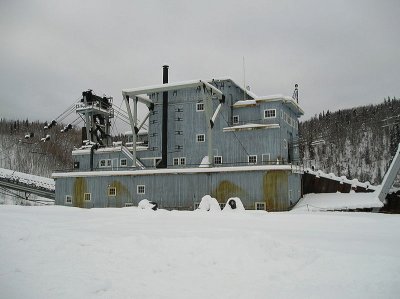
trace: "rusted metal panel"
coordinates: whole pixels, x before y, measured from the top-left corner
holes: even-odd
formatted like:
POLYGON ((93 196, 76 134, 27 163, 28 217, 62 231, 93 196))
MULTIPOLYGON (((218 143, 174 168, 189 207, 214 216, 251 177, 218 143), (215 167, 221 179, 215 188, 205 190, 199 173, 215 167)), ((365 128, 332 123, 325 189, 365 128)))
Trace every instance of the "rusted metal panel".
POLYGON ((264 176, 263 183, 263 187, 264 199, 268 211, 282 211, 287 209, 289 205, 288 202, 288 171, 268 171, 264 176))

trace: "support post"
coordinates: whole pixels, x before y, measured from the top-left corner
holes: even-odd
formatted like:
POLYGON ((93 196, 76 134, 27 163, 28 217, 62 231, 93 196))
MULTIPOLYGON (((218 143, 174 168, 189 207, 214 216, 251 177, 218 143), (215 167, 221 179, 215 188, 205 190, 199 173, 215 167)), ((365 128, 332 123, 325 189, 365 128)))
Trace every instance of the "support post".
POLYGON ((379 189, 377 190, 380 201, 384 202, 388 193, 394 182, 400 169, 400 142, 396 153, 389 168, 386 173, 382 182, 379 189))
POLYGON ((123 96, 126 106, 130 122, 130 124, 133 136, 135 136, 134 138, 132 154, 133 156, 133 167, 136 167, 136 143, 135 124, 134 117, 133 119, 132 113, 129 102, 129 96, 128 96, 123 93, 123 96))

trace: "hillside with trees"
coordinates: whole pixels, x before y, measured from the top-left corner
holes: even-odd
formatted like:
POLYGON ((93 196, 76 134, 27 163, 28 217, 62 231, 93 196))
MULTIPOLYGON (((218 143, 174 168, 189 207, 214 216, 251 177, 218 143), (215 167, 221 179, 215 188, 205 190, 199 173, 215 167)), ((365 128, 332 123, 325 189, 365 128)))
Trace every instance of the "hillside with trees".
POLYGON ((299 144, 301 159, 305 167, 314 167, 328 173, 333 173, 339 176, 345 176, 349 178, 356 178, 360 181, 368 181, 375 185, 380 183, 392 159, 400 141, 400 99, 387 97, 382 104, 364 106, 332 112, 328 111, 319 114, 309 120, 302 122, 299 127, 300 140, 299 144))
POLYGON ((65 125, 58 124, 47 130, 44 129, 45 123, 37 121, 33 122, 29 122, 29 120, 12 120, 0 119, 0 167, 22 172, 41 176, 50 177, 53 170, 60 169, 72 169, 72 161, 71 152, 74 146, 80 146, 81 141, 80 132, 73 128, 67 132, 63 133, 61 131, 65 125), (40 140, 47 135, 50 135, 50 139, 45 141, 40 140), (32 137, 26 139, 25 135, 33 133, 32 137))

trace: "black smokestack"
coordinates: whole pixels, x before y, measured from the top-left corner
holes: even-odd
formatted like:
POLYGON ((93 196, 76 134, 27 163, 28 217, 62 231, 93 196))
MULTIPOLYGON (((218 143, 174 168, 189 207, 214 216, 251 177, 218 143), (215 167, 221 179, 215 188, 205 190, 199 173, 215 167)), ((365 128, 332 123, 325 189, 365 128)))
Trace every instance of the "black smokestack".
MULTIPOLYGON (((168 91, 164 91, 163 94, 163 104, 162 125, 162 160, 159 165, 158 167, 161 168, 167 168, 167 150, 168 150, 167 146, 168 122, 168 91)), ((169 66, 164 64, 163 69, 163 84, 167 84, 168 82, 168 70, 169 66)))

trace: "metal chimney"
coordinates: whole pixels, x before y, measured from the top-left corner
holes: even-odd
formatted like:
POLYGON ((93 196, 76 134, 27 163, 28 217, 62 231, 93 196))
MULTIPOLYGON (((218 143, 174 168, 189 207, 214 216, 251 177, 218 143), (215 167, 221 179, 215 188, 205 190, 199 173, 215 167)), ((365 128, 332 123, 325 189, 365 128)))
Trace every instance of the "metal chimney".
MULTIPOLYGON (((162 159, 158 166, 158 168, 167 168, 167 155, 168 147, 167 149, 168 141, 167 137, 168 131, 168 91, 164 91, 163 94, 163 104, 162 125, 162 159)), ((167 84, 168 82, 168 70, 169 66, 164 64, 163 69, 163 84, 167 84)))

